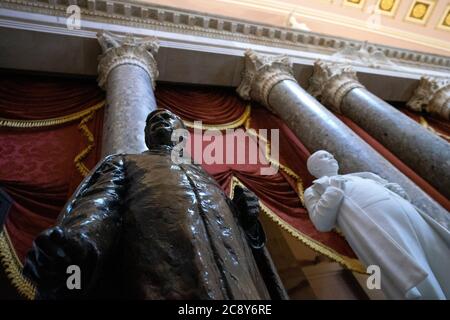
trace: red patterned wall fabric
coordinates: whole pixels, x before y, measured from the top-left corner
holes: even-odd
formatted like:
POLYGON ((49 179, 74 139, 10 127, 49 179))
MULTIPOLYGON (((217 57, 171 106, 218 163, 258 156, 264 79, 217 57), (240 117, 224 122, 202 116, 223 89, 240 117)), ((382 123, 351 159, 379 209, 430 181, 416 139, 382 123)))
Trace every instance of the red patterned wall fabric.
MULTIPOLYGON (((103 122, 103 109, 97 109, 80 118, 78 117, 64 123, 47 127, 34 127, 33 123, 27 123, 25 127, 10 127, 0 126, 0 186, 14 201, 5 221, 5 226, 19 259, 23 260, 35 236, 53 223, 68 198, 83 178, 83 174, 76 166, 75 159, 84 151, 86 156, 79 158, 80 164, 90 169, 99 161, 102 126, 103 122), (83 118, 87 128, 81 128, 83 118), (88 138, 86 129, 93 135, 88 138)), ((40 120, 68 116, 102 103, 104 96, 95 81, 45 77, 25 76, 2 74, 0 78, 0 118, 27 120, 40 120)))

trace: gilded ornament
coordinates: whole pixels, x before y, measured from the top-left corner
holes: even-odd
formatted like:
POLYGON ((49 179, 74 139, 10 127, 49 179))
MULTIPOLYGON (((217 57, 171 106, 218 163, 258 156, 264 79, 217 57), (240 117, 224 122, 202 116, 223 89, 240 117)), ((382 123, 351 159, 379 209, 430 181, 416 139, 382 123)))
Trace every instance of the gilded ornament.
POLYGON ((393 9, 395 2, 395 0, 382 0, 380 3, 380 9, 384 11, 391 11, 393 9))
POLYGON ((419 19, 423 19, 427 12, 429 5, 422 3, 417 3, 414 7, 411 14, 413 18, 419 19))

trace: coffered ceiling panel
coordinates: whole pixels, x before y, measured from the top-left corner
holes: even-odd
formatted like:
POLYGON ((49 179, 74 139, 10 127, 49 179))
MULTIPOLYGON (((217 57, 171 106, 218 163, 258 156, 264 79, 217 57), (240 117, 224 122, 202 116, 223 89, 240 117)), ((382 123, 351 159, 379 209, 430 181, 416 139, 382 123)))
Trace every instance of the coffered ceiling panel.
POLYGON ((377 4, 376 4, 374 12, 380 14, 390 16, 395 16, 397 12, 397 10, 401 1, 399 0, 378 0, 377 4))

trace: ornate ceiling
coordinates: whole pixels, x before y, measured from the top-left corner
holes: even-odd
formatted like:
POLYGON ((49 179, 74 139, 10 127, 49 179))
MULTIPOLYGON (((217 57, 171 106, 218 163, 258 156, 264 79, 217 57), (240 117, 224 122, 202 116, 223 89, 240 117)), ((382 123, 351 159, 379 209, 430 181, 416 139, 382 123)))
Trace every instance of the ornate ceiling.
POLYGON ((387 45, 396 47, 450 56, 450 0, 303 0, 139 0, 146 2, 237 18, 284 27, 296 28, 326 34, 387 45))

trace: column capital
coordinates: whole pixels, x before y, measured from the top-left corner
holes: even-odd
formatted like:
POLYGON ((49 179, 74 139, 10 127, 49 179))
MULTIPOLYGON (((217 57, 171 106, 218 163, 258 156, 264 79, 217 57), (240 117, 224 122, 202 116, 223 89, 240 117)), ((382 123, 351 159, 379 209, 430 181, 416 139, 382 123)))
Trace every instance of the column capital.
POLYGON ((339 113, 341 113, 340 107, 343 99, 348 92, 355 88, 363 88, 363 85, 359 82, 355 71, 351 66, 317 60, 314 65, 314 69, 312 77, 310 79, 310 84, 308 91, 311 95, 321 100, 321 102, 339 113))
POLYGON ((407 106, 412 110, 420 112, 425 111, 439 116, 445 119, 450 119, 450 78, 439 78, 427 76, 422 76, 418 86, 410 100, 407 102, 407 106))
POLYGON ((270 56, 259 54, 249 48, 245 53, 245 66, 242 75, 242 80, 237 90, 238 93, 243 99, 248 100, 252 99, 257 101, 269 108, 268 97, 272 87, 281 81, 286 80, 296 81, 293 75, 292 63, 288 57, 284 55, 280 56, 270 56))
POLYGON ((103 52, 99 57, 98 72, 98 83, 100 87, 104 88, 106 84, 109 73, 116 67, 123 64, 129 64, 138 66, 145 70, 150 77, 153 89, 155 89, 155 81, 159 74, 156 61, 154 57, 158 51, 159 45, 157 38, 153 37, 137 38, 130 35, 122 36, 103 31, 97 34, 97 38, 103 52))

